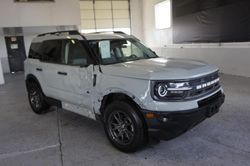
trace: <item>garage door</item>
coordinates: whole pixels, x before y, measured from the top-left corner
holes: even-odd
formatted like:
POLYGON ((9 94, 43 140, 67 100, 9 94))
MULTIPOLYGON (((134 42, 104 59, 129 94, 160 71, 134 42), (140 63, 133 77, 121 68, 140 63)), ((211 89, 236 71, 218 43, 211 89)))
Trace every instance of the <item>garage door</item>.
POLYGON ((129 0, 82 0, 81 2, 80 0, 81 18, 81 31, 84 33, 92 32, 105 31, 122 31, 126 33, 130 34, 130 15, 129 0))

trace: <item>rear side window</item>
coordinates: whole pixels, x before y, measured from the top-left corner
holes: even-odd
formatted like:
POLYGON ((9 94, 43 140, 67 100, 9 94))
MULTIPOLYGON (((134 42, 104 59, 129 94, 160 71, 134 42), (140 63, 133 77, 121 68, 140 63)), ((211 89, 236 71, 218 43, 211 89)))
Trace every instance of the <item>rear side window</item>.
POLYGON ((42 56, 42 52, 39 52, 40 46, 41 48, 42 43, 32 43, 30 47, 29 56, 29 58, 34 59, 41 59, 42 56))
POLYGON ((42 60, 46 62, 57 63, 63 63, 62 52, 62 40, 51 40, 47 41, 44 41, 42 45, 39 50, 41 49, 42 55, 43 53, 42 57, 42 60))

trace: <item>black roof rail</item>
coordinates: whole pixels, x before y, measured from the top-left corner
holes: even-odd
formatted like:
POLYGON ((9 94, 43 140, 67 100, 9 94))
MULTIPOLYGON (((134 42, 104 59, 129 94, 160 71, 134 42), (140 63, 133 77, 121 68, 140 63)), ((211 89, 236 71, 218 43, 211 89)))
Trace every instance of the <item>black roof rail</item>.
POLYGON ((127 34, 121 31, 114 31, 114 33, 123 34, 127 34))
POLYGON ((101 31, 97 32, 87 33, 88 34, 93 34, 106 33, 110 33, 119 34, 123 34, 131 36, 137 40, 140 41, 140 39, 138 39, 138 38, 131 34, 130 35, 125 33, 126 32, 118 31, 101 31))
POLYGON ((107 33, 121 34, 127 34, 121 31, 99 31, 97 32, 87 33, 90 34, 94 34, 107 33))
POLYGON ((67 31, 61 31, 51 32, 40 34, 37 36, 39 37, 47 35, 59 35, 63 33, 68 33, 70 35, 81 35, 81 33, 77 30, 71 30, 67 31))

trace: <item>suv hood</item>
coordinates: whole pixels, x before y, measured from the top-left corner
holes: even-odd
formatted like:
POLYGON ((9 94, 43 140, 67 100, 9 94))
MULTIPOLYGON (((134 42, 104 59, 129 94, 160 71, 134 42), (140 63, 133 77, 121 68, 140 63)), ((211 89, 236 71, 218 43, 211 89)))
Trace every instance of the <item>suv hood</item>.
POLYGON ((104 74, 106 74, 114 76, 127 77, 140 79, 157 80, 165 80, 186 79, 190 79, 195 78, 212 73, 218 70, 216 66, 208 64, 204 62, 193 60, 184 59, 164 58, 153 58, 151 59, 146 59, 116 64, 110 65, 106 65, 102 66, 102 70, 104 74))

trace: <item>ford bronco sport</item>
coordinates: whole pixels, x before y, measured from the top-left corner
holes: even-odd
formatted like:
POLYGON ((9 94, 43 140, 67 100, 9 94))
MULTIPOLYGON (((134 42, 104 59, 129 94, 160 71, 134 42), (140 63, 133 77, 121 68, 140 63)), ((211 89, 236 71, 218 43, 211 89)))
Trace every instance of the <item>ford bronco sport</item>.
POLYGON ((51 105, 55 105, 59 107, 93 119, 103 121, 105 132, 112 145, 121 150, 127 152, 135 151, 146 144, 149 136, 153 136, 162 139, 167 140, 176 137, 194 126, 205 119, 217 113, 224 100, 224 93, 219 81, 218 67, 198 61, 181 59, 163 58, 158 57, 155 52, 141 44, 139 40, 133 36, 125 34, 121 32, 107 32, 87 34, 81 34, 76 31, 65 31, 43 34, 39 35, 33 39, 30 49, 29 56, 25 62, 25 76, 28 96, 31 107, 35 113, 40 114, 45 113, 51 105))

